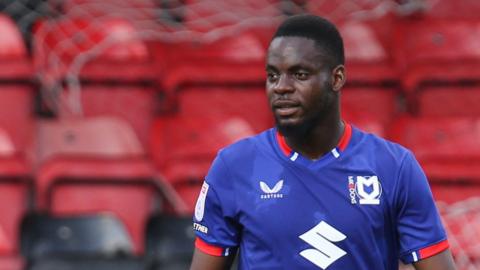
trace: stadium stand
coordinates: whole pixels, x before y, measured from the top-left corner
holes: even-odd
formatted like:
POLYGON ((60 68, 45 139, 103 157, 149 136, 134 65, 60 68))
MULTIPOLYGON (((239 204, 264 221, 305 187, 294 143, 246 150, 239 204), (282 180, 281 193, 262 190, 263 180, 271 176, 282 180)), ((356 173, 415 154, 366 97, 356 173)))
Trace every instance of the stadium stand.
POLYGON ((33 121, 33 105, 34 88, 32 67, 28 57, 27 49, 17 25, 6 14, 0 14, 0 34, 2 38, 0 42, 0 195, 0 268, 5 269, 18 270, 23 267, 23 261, 20 256, 18 238, 20 221, 32 208, 32 178, 30 165, 27 158, 28 146, 31 140, 33 121))
POLYGON ((348 79, 348 84, 362 84, 387 85, 398 84, 400 77, 392 57, 389 51, 388 37, 385 37, 383 28, 387 27, 392 24, 388 18, 384 19, 364 22, 365 21, 351 20, 343 22, 338 26, 344 40, 346 64, 348 79))
POLYGON ((153 169, 132 129, 123 121, 112 118, 100 118, 86 119, 50 120, 39 122, 37 146, 40 164, 36 176, 37 207, 55 216, 105 212, 115 213, 120 220, 125 224, 133 243, 134 253, 138 255, 143 254, 143 231, 149 215, 158 210, 166 210, 169 202, 175 211, 181 206, 181 202, 162 180, 153 169))
POLYGON ((10 17, 4 14, 0 14, 0 32, 3 37, 0 43, 0 67, 0 79, 8 81, 27 79, 31 79, 32 73, 32 68, 28 56, 27 49, 22 36, 17 26, 10 17))
POLYGON ((399 96, 400 93, 399 88, 400 77, 393 63, 392 58, 387 49, 388 47, 382 36, 381 30, 378 25, 389 25, 389 19, 370 22, 366 22, 355 20, 345 21, 340 24, 339 29, 344 39, 345 52, 347 76, 347 84, 342 91, 342 117, 347 121, 362 128, 367 131, 382 136, 386 135, 392 121, 403 109, 401 106, 399 96))
POLYGON ((418 107, 417 112, 419 117, 448 117, 452 116, 463 117, 480 117, 480 107, 477 105, 480 104, 480 85, 464 85, 460 84, 458 85, 425 86, 417 93, 418 107))
POLYGON ((8 134, 5 130, 0 129, 0 195, 0 233, 0 268, 5 269, 17 270, 22 269, 23 264, 23 260, 19 255, 19 249, 18 236, 20 233, 19 229, 21 221, 26 214, 32 210, 32 179, 29 168, 25 160, 25 156, 18 152, 8 134))
POLYGON ((424 117, 420 118, 407 117, 397 120, 396 126, 391 130, 392 138, 409 148, 412 149, 431 181, 443 180, 460 181, 475 181, 479 184, 480 176, 479 165, 480 159, 480 146, 478 138, 480 132, 478 119, 453 117, 445 118, 430 118, 424 117))
POLYGON ((478 70, 480 55, 477 49, 479 42, 478 35, 480 20, 471 20, 435 19, 413 19, 399 20, 395 31, 394 53, 397 63, 403 74, 403 83, 406 91, 414 91, 426 84, 439 83, 458 83, 464 81, 474 81, 478 82, 479 75, 478 70))
MULTIPOLYGON (((116 116, 128 121, 145 147, 147 146, 151 123, 153 119, 156 93, 153 63, 148 50, 146 44, 136 37, 137 32, 132 24, 122 18, 109 18, 102 21, 100 27, 83 18, 65 18, 60 20, 39 22, 36 28, 35 37, 45 42, 37 42, 35 60, 38 69, 48 78, 65 80, 68 86, 66 90, 60 92, 58 98, 66 100, 76 100, 76 104, 65 106, 59 105, 56 114, 63 115, 82 113, 85 117, 96 116, 116 116), (62 68, 50 69, 52 50, 56 53, 60 51, 58 63, 62 68), (79 40, 70 46, 64 46, 71 39, 79 40), (63 35, 59 39, 59 31, 63 35)), ((51 92, 56 88, 52 84, 51 92)))
POLYGON ((0 43, 0 85, 1 89, 0 94, 0 125, 8 133, 14 144, 15 148, 21 151, 25 151, 31 135, 31 130, 33 123, 33 111, 32 109, 34 89, 32 64, 29 60, 27 50, 20 32, 17 27, 11 19, 5 15, 0 15, 0 33, 3 37, 0 43))
POLYGON ((359 127, 366 131, 373 133, 380 136, 386 136, 393 120, 399 114, 400 106, 398 103, 398 92, 390 87, 370 87, 366 86, 360 87, 348 86, 343 89, 341 101, 342 111, 342 116, 346 121, 359 127))

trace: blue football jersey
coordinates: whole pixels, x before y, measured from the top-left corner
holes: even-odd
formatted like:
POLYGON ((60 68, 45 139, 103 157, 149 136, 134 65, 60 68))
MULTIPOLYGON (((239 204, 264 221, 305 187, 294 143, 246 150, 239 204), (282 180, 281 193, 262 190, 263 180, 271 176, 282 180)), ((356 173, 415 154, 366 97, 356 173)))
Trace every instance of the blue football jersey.
POLYGON ((448 248, 448 242, 425 175, 411 152, 399 145, 361 131, 347 124, 342 138, 338 146, 317 160, 311 160, 290 149, 283 138, 274 127, 256 136, 242 140, 221 150, 214 161, 202 187, 197 203, 194 216, 194 228, 197 236, 196 247, 210 255, 227 256, 239 248, 239 269, 317 269, 340 270, 352 269, 369 270, 387 270, 398 269, 398 260, 411 263, 436 254, 448 248))

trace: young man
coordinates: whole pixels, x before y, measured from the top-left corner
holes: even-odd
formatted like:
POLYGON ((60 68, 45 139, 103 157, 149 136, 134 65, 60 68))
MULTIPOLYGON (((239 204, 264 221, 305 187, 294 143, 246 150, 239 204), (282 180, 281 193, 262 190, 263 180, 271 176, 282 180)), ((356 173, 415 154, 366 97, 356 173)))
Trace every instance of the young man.
POLYGON ((220 151, 207 176, 197 202, 194 218, 194 228, 197 234, 196 247, 191 269, 213 270, 227 268, 236 249, 240 248, 239 269, 245 269, 397 270, 399 258, 405 263, 413 263, 417 270, 455 270, 446 237, 425 176, 411 152, 400 146, 359 130, 341 119, 339 102, 341 89, 345 82, 343 42, 335 26, 323 19, 312 15, 300 15, 289 18, 280 26, 270 44, 266 63, 268 99, 276 121, 276 127, 232 145, 220 151))

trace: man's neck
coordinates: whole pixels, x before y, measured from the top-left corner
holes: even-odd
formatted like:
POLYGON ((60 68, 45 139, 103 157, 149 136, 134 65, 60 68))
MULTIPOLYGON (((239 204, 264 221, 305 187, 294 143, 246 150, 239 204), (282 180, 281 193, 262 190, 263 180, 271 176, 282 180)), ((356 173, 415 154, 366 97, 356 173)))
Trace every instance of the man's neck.
POLYGON ((319 124, 314 128, 302 135, 285 137, 286 143, 295 151, 306 157, 314 160, 319 158, 337 146, 342 136, 345 129, 345 124, 338 118, 336 118, 331 121, 325 121, 319 124))

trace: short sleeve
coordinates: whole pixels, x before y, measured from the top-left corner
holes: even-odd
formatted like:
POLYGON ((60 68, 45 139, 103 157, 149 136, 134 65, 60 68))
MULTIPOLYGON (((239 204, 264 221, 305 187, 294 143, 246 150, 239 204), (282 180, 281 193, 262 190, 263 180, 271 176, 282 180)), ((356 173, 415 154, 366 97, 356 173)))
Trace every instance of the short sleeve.
POLYGON ((214 161, 207 175, 202 187, 195 207, 195 211, 193 219, 193 225, 197 238, 195 244, 196 247, 208 254, 216 256, 228 256, 238 244, 239 232, 239 227, 235 219, 236 206, 233 180, 230 176, 225 163, 219 154, 214 161))
POLYGON ((400 259, 405 263, 412 263, 429 257, 439 253, 448 248, 448 243, 445 232, 426 177, 420 166, 412 154, 408 153, 402 163, 397 184, 397 229, 399 237, 400 253, 400 259))

